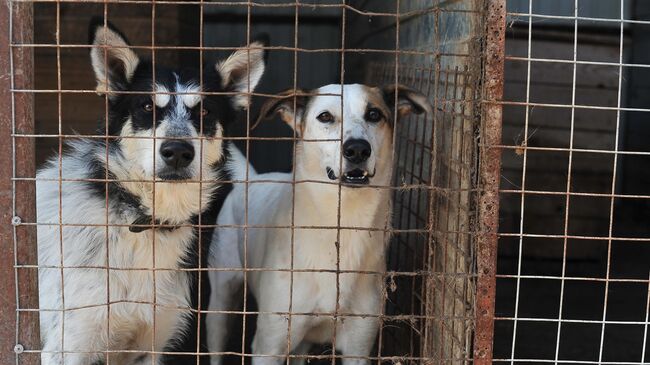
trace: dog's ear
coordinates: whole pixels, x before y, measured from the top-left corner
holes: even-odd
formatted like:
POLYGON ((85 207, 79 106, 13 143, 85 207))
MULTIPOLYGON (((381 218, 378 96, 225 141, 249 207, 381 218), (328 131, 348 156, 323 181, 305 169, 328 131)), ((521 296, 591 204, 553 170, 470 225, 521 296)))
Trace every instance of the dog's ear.
POLYGON ((221 77, 223 90, 239 93, 233 97, 233 106, 237 108, 248 108, 250 103, 250 94, 258 84, 265 70, 266 52, 264 49, 268 44, 268 36, 262 35, 247 47, 236 51, 226 59, 217 63, 215 67, 221 77))
POLYGON ((272 118, 274 114, 279 114, 282 120, 295 130, 300 133, 302 116, 305 109, 308 97, 307 97, 305 92, 299 89, 290 89, 280 93, 266 102, 262 106, 257 120, 253 128, 257 126, 261 121, 272 118))
POLYGON ((396 85, 386 85, 383 88, 384 99, 389 108, 397 115, 398 120, 411 113, 419 114, 426 113, 432 116, 432 107, 426 96, 420 92, 400 84, 396 85), (397 99, 397 105, 395 104, 397 99))
POLYGON ((90 25, 89 32, 90 43, 92 46, 90 55, 97 82, 97 92, 102 93, 123 89, 131 80, 140 60, 136 53, 130 47, 128 42, 121 32, 108 22, 105 27, 103 18, 97 17, 92 20, 90 25))

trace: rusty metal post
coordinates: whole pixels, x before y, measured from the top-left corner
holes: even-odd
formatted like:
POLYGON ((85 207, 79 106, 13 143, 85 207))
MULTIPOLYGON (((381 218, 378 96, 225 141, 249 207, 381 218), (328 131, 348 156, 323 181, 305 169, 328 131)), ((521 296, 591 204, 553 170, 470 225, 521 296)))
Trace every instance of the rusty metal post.
POLYGON ((501 161, 501 150, 497 146, 501 145, 502 119, 502 106, 500 102, 503 96, 504 73, 505 35, 506 9, 505 0, 486 0, 485 22, 486 26, 483 85, 483 101, 481 118, 479 184, 481 188, 479 200, 477 248, 477 265, 476 328, 474 346, 474 359, 476 365, 487 365, 492 363, 492 357, 494 326, 494 308, 495 304, 497 251, 499 207, 499 192, 501 161))
POLYGON ((33 35, 33 7, 31 3, 14 3, 5 0, 0 6, 0 208, 0 296, 2 300, 0 307, 0 364, 39 364, 39 356, 35 353, 22 353, 21 348, 27 351, 40 349, 38 330, 38 312, 27 311, 18 313, 18 309, 38 309, 37 272, 35 268, 18 268, 14 265, 35 265, 37 261, 35 226, 18 224, 14 217, 19 217, 22 222, 35 222, 35 187, 33 182, 19 181, 14 184, 11 177, 33 177, 35 173, 34 156, 34 138, 14 138, 11 132, 30 134, 34 132, 33 95, 29 93, 12 93, 12 81, 15 88, 32 89, 33 81, 33 50, 29 48, 11 48, 12 43, 32 43, 33 35))

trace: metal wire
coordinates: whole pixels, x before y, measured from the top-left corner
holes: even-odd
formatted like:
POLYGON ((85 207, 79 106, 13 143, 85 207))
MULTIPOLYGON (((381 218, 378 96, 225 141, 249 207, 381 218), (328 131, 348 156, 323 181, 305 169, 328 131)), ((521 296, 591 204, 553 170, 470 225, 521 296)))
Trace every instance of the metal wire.
MULTIPOLYGON (((11 84, 10 95, 56 96, 56 107, 37 103, 34 107, 37 115, 56 114, 56 131, 44 121, 33 130, 12 129, 6 138, 48 146, 48 138, 57 140, 58 177, 51 179, 19 174, 15 167, 11 177, 13 201, 36 198, 18 194, 15 184, 58 183, 58 223, 49 223, 27 218, 17 225, 24 228, 49 227, 58 228, 60 261, 55 266, 21 261, 14 257, 16 309, 15 344, 21 343, 19 315, 35 313, 58 313, 63 322, 71 312, 105 308, 106 338, 110 338, 110 324, 115 320, 114 305, 135 304, 151 309, 153 331, 144 348, 126 350, 108 342, 101 350, 69 351, 62 332, 59 354, 64 357, 85 354, 102 356, 107 365, 118 363, 126 356, 143 355, 147 363, 156 364, 159 358, 191 358, 190 363, 201 364, 208 355, 222 355, 237 359, 243 365, 255 358, 307 359, 312 362, 333 364, 343 359, 367 360, 373 363, 428 364, 438 363, 463 364, 486 361, 490 354, 475 354, 474 338, 491 338, 491 330, 476 334, 476 304, 483 292, 477 282, 477 237, 484 233, 480 231, 478 205, 488 184, 479 180, 481 148, 507 149, 513 146, 497 145, 483 137, 484 117, 480 112, 487 102, 483 93, 485 78, 487 6, 503 3, 497 0, 429 1, 392 1, 384 3, 350 0, 317 3, 291 2, 225 2, 145 0, 128 1, 34 0, 10 0, 9 9, 15 4, 34 6, 35 12, 44 17, 50 4, 56 7, 54 43, 37 38, 22 43, 9 34, 9 52, 32 51, 37 59, 47 60, 50 51, 56 54, 56 86, 11 84), (134 36, 145 39, 144 44, 126 47, 151 57, 155 85, 157 65, 164 64, 166 51, 196 51, 202 65, 209 52, 243 49, 252 49, 205 45, 206 13, 234 6, 245 9, 246 45, 253 39, 256 12, 286 9, 293 10, 292 45, 265 46, 267 52, 290 52, 293 56, 293 68, 266 71, 285 73, 296 92, 300 89, 299 62, 301 55, 337 53, 340 64, 335 83, 363 80, 372 85, 405 85, 424 93, 434 106, 433 115, 412 116, 399 121, 395 115, 392 129, 394 180, 390 186, 370 185, 368 189, 386 190, 392 197, 393 220, 382 227, 346 226, 342 219, 342 184, 297 179, 294 169, 292 181, 250 180, 247 166, 245 180, 211 179, 201 174, 194 183, 201 187, 210 183, 245 184, 244 225, 224 225, 203 221, 176 225, 154 223, 157 228, 194 227, 199 243, 212 229, 235 228, 243 229, 243 268, 212 268, 203 266, 205 253, 199 246, 197 267, 161 268, 156 258, 156 229, 151 229, 151 262, 143 267, 125 267, 110 262, 110 228, 135 226, 111 222, 109 184, 150 183, 152 191, 152 221, 156 220, 156 188, 165 183, 160 180, 128 180, 115 178, 106 167, 102 178, 66 175, 63 171, 65 142, 82 138, 104 141, 106 166, 109 159, 109 143, 119 139, 150 140, 155 149, 165 137, 113 136, 108 133, 109 94, 102 95, 103 134, 87 130, 72 133, 63 111, 68 97, 79 98, 98 91, 65 83, 67 62, 62 52, 89 51, 89 45, 67 40, 62 32, 72 10, 95 2, 106 23, 117 19, 121 13, 112 7, 125 4, 151 8, 141 17, 150 33, 134 36), (300 214, 293 200, 290 225, 262 225, 249 223, 249 188, 263 184, 291 184, 293 198, 297 187, 306 184, 338 185, 337 219, 335 225, 301 225, 294 221, 300 214), (58 270, 63 288, 69 270, 102 270, 105 274, 106 296, 100 304, 73 306, 66 304, 66 291, 61 289, 61 310, 20 305, 19 270, 58 270), (321 353, 292 354, 292 326, 298 316, 331 317, 334 324, 330 347, 336 349, 341 341, 337 326, 348 318, 377 318, 380 324, 375 350, 368 356, 345 356, 331 349, 321 353), (380 232, 388 242, 386 271, 342 269, 341 231, 380 232), (267 269, 252 267, 247 258, 250 229, 291 229, 291 255, 289 268, 267 269), (105 214, 103 223, 91 224, 63 219, 63 185, 73 182, 97 183, 105 187, 105 214), (294 267, 295 229, 336 231, 336 261, 333 267, 308 269, 294 267), (294 273, 327 273, 336 276, 335 310, 303 312, 294 309, 294 273), (343 307, 341 292, 342 278, 350 274, 381 277, 386 303, 381 313, 352 313, 343 307), (207 284, 201 276, 209 271, 242 272, 244 279, 242 309, 213 311, 205 307, 201 288, 207 284), (250 302, 249 273, 282 272, 290 276, 288 311, 257 311, 250 302), (64 229, 76 228, 103 229, 106 244, 105 265, 71 265, 66 262, 64 229), (199 38, 198 44, 161 45, 158 19, 172 8, 197 7, 199 38), (247 325, 259 315, 285 316, 287 320, 286 349, 284 354, 253 354, 250 349, 253 335, 247 325), (242 315, 240 345, 214 354, 202 348, 204 320, 210 314, 242 315), (340 45, 320 48, 302 41, 303 12, 340 11, 340 45), (192 332, 199 340, 189 348, 172 351, 158 347, 159 314, 169 311, 193 315, 192 332), (198 303, 193 309, 161 302, 156 288, 170 271, 197 275, 198 303), (153 283, 152 300, 128 300, 114 297, 110 289, 116 274, 146 273, 153 283), (378 24, 364 24, 365 17, 378 24), (387 46, 382 37, 395 43, 387 46)), ((218 140, 245 141, 245 156, 250 159, 252 141, 341 143, 345 137, 342 125, 338 139, 307 139, 294 133, 290 136, 260 136, 251 134, 251 109, 242 115, 246 126, 244 136, 178 138, 199 141, 201 160, 206 141, 218 140)), ((274 97, 281 90, 253 91, 249 76, 247 92, 191 92, 200 95, 244 95, 248 97, 274 97)), ((15 363, 37 363, 36 358, 48 352, 38 348, 27 348, 16 356, 15 363)), ((552 191, 527 191, 523 183, 521 189, 505 190, 501 193, 551 195, 552 191)), ((18 156, 14 147, 13 164, 22 159, 43 160, 45 151, 39 147, 36 156, 18 156)), ((307 93, 299 96, 332 95, 339 97, 344 110, 344 87, 335 94, 307 93)), ((23 242, 14 234, 14 252, 34 242, 23 242)), ((554 61, 534 58, 529 54, 526 63, 554 61)), ((562 236, 565 241, 575 238, 567 229, 562 236)), ((114 94, 152 94, 148 92, 110 92, 114 94)), ((199 191, 199 207, 208 205, 199 191)), ((504 76, 497 72, 488 76, 496 80, 504 76)), ((524 146, 524 155, 537 147, 524 146)), ((163 92, 155 94, 179 95, 183 92, 163 92)), ((396 109, 399 99, 387 102, 396 109)), ((584 151, 569 146, 569 153, 584 151)), ((9 13, 9 21, 21 22, 9 13)), ((522 241, 526 234, 522 229, 518 236, 522 241)), ((609 242, 617 239, 610 230, 609 242)), ((517 278, 530 278, 519 271, 517 278)), ((566 196, 580 195, 567 190, 566 196)), ((579 196, 599 196, 589 192, 579 196)), ((616 150, 613 155, 630 153, 616 150)), ((621 58, 618 68, 626 67, 621 58)), ((616 198, 614 191, 605 197, 616 198)), ((204 68, 200 69, 202 85, 204 68)))
POLYGON ((647 260, 629 260, 626 265, 645 272, 641 276, 620 271, 623 257, 616 255, 616 248, 634 245, 637 255, 644 255, 643 245, 649 240, 644 232, 633 233, 634 222, 616 212, 644 201, 649 197, 642 191, 625 191, 622 176, 624 169, 631 172, 628 179, 638 173, 622 162, 633 156, 646 156, 648 152, 625 146, 626 120, 631 113, 648 113, 647 109, 630 104, 628 73, 650 67, 647 63, 635 62, 631 54, 634 43, 632 28, 647 25, 644 19, 628 18, 626 10, 633 10, 633 0, 608 2, 609 13, 596 16, 584 16, 588 10, 595 10, 593 2, 578 0, 572 2, 572 15, 560 14, 560 7, 535 0, 517 1, 520 8, 508 12, 508 24, 517 30, 509 33, 507 44, 510 50, 506 57, 506 98, 498 103, 506 110, 503 145, 498 146, 504 153, 503 180, 499 193, 503 202, 499 237, 502 244, 497 279, 503 290, 497 302, 494 362, 503 363, 606 364, 641 364, 647 361, 648 302, 650 295, 647 260), (596 67, 609 67, 606 78, 612 82, 584 102, 588 87, 583 82, 596 67), (595 41, 589 51, 583 48, 584 39, 607 29, 616 34, 617 44, 595 41), (601 129, 585 122, 584 111, 612 111, 602 116, 606 122, 601 129), (598 168, 582 165, 578 161, 583 156, 608 156, 607 162, 598 168), (586 130, 611 141, 606 146, 592 139, 578 141, 586 130), (620 304, 623 300, 629 308, 644 308, 638 313, 622 315, 620 304), (567 110, 559 122, 546 118, 552 110, 567 110), (553 152, 562 158, 552 161, 543 159, 553 152), (623 285, 633 289, 617 292, 612 289, 623 285), (579 306, 575 301, 576 296, 586 298, 579 306), (554 98, 553 93, 563 93, 564 99, 554 98), (598 289, 587 294, 590 287, 596 284, 598 289), (507 79, 509 70, 518 75, 507 79), (547 37, 552 31, 561 38, 547 37), (613 338, 626 345, 617 347, 613 338), (580 179, 586 175, 591 176, 587 182, 580 179), (592 315, 589 308, 596 308, 597 314, 592 315), (533 301, 527 296, 536 291, 533 301), (615 328, 625 328, 616 334, 615 328))

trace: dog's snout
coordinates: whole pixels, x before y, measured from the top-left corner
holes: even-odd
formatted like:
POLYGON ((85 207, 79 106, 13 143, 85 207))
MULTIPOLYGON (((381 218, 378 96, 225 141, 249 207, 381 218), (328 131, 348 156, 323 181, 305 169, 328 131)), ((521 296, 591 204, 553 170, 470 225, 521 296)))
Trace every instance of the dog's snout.
POLYGON ((189 166, 193 159, 195 154, 194 147, 188 142, 180 140, 170 140, 162 143, 160 148, 160 152, 163 160, 169 167, 176 168, 183 168, 189 166))
POLYGON ((366 161, 371 155, 371 147, 368 141, 361 139, 350 139, 344 143, 343 148, 343 154, 346 159, 347 160, 353 163, 361 163, 366 161))

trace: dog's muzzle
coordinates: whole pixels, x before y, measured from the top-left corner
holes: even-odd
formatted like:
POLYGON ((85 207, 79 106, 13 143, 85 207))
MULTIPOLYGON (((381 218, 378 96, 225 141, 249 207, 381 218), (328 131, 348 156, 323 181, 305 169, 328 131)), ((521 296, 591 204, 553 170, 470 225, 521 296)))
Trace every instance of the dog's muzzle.
POLYGON ((194 147, 189 142, 181 140, 167 140, 160 145, 160 154, 162 159, 165 163, 165 165, 158 173, 159 177, 164 180, 184 180, 190 178, 187 168, 193 161, 195 154, 194 147))
MULTIPOLYGON (((348 170, 344 172, 340 178, 341 183, 351 186, 368 185, 371 178, 375 175, 375 171, 371 173, 365 168, 367 160, 371 157, 372 149, 370 143, 364 139, 348 139, 343 145, 343 156, 345 159, 348 170)), ((331 168, 327 166, 326 171, 327 175, 330 180, 337 180, 339 179, 331 168)))
MULTIPOLYGON (((345 184, 355 187, 356 186, 369 184, 371 178, 375 176, 376 170, 371 175, 367 170, 356 168, 346 172, 340 177, 340 181, 345 184)), ((339 179, 331 168, 327 166, 326 172, 329 179, 334 181, 339 179)))

